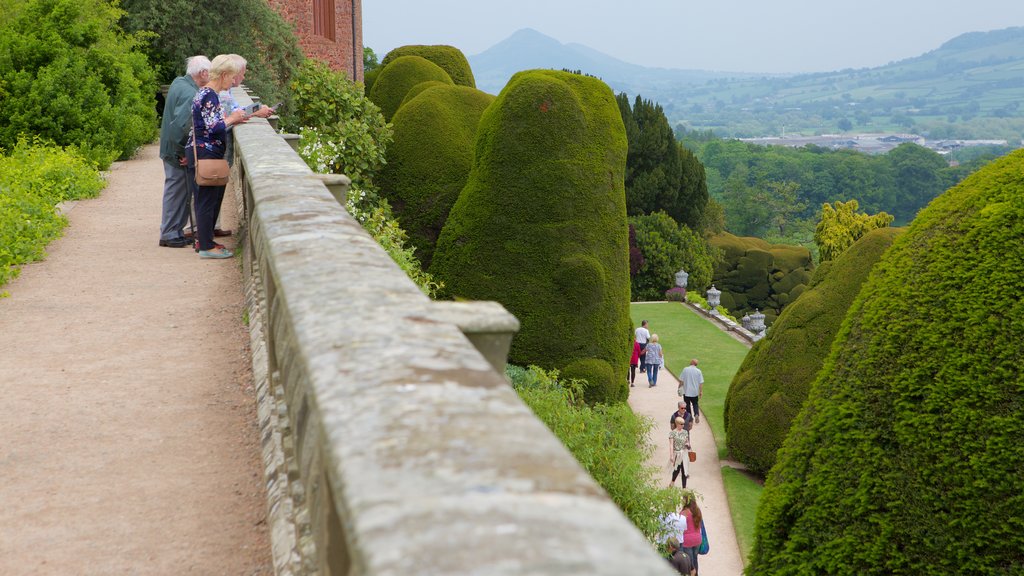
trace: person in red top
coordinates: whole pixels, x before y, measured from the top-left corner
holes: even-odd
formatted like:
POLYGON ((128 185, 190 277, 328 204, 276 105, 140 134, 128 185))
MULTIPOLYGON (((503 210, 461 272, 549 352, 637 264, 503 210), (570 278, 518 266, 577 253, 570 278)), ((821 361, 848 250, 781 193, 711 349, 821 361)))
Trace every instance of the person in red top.
POLYGON ((629 381, 631 387, 635 387, 635 380, 636 370, 639 364, 639 360, 641 349, 639 342, 634 341, 632 345, 632 354, 630 362, 629 381))
POLYGON ((685 552, 690 558, 692 568, 695 574, 699 572, 698 557, 698 549, 702 543, 701 524, 703 520, 701 511, 696 501, 695 495, 689 491, 684 491, 682 502, 683 506, 680 511, 681 515, 686 518, 686 527, 683 533, 683 538, 680 544, 680 549, 685 552))

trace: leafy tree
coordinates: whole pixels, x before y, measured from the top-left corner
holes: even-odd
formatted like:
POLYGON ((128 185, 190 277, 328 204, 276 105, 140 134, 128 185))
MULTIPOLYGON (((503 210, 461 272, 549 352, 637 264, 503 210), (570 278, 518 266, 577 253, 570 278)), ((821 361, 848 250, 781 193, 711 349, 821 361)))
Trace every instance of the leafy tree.
POLYGON ((675 203, 665 210, 680 222, 694 230, 705 230, 703 226, 705 213, 708 209, 709 198, 707 182, 704 167, 697 157, 686 147, 677 145, 681 166, 681 176, 675 203))
POLYGON ((4 16, 0 25, 0 147, 11 149, 22 135, 36 135, 64 146, 73 145, 104 169, 114 157, 127 158, 156 135, 155 95, 156 85, 142 49, 140 36, 122 33, 117 24, 122 14, 110 0, 27 0, 0 4, 4 16))
POLYGON ((674 274, 684 268, 689 274, 688 284, 690 288, 700 290, 710 285, 714 261, 710 247, 706 241, 687 227, 679 224, 664 212, 659 211, 651 214, 630 217, 630 223, 636 234, 636 242, 642 256, 642 262, 637 273, 632 276, 631 294, 634 301, 664 300, 666 290, 674 286, 674 274))
POLYGON ((379 66, 378 57, 372 48, 368 47, 363 47, 363 58, 364 74, 375 69, 379 66))
POLYGON ((292 26, 264 0, 219 0, 215 2, 196 2, 192 0, 122 0, 121 4, 126 13, 122 21, 125 30, 148 32, 150 59, 156 69, 158 80, 165 83, 184 73, 185 59, 203 53, 212 59, 216 54, 237 53, 248 60, 246 84, 267 103, 286 101, 285 114, 291 110, 291 95, 286 88, 296 68, 304 58, 292 26))
POLYGON ((834 205, 823 204, 821 218, 815 229, 814 240, 818 247, 820 262, 826 262, 836 258, 868 232, 873 229, 887 227, 893 220, 892 216, 884 212, 872 215, 857 212, 859 205, 856 199, 845 202, 835 201, 834 205))
POLYGON ((912 214, 919 208, 925 205, 944 191, 946 183, 941 175, 941 171, 948 166, 946 160, 936 152, 913 143, 904 143, 889 152, 885 157, 892 166, 894 171, 898 193, 894 210, 901 214, 912 214))

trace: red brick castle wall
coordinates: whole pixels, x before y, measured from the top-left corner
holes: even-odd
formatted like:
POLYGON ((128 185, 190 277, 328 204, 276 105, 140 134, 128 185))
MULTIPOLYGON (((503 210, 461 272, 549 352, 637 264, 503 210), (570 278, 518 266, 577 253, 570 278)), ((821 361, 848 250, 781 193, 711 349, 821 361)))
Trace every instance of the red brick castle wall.
POLYGON ((349 77, 361 82, 363 80, 361 4, 361 0, 268 0, 270 5, 294 25, 300 45, 306 56, 327 62, 332 68, 347 72, 349 77))

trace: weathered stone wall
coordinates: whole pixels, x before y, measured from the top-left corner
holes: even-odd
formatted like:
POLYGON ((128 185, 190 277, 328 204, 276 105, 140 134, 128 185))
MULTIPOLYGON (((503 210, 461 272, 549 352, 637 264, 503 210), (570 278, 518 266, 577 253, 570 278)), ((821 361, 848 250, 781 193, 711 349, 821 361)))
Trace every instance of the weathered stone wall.
POLYGON ((432 302, 422 294, 265 121, 255 120, 235 128, 235 189, 242 212, 242 242, 263 438, 275 567, 279 574, 439 574, 531 575, 536 574, 671 575, 670 569, 545 426, 538 421, 479 350, 508 349, 487 327, 511 328, 516 325, 499 306, 432 302))
POLYGON ((269 0, 271 6, 295 27, 295 31, 299 38, 299 44, 306 56, 326 62, 334 69, 344 71, 355 81, 363 82, 362 39, 362 27, 361 0, 333 0, 335 25, 333 39, 314 33, 313 18, 314 3, 309 0, 269 0))

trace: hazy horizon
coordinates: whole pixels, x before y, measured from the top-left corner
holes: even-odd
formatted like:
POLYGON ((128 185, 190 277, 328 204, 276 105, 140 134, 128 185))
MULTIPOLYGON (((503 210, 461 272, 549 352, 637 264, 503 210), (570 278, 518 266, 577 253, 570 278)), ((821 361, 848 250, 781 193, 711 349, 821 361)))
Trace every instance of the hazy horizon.
POLYGON ((472 2, 468 0, 438 0, 428 3, 410 0, 377 0, 363 3, 363 42, 381 57, 391 49, 406 44, 451 44, 470 56, 484 51, 521 29, 530 28, 566 44, 579 43, 626 62, 653 67, 739 72, 782 73, 824 72, 852 68, 874 67, 923 54, 959 35, 1024 25, 1024 3, 1020 0, 976 0, 967 11, 955 0, 904 0, 899 2, 873 0, 837 5, 808 0, 783 0, 772 5, 743 1, 738 6, 721 3, 686 5, 680 0, 637 0, 629 5, 609 0, 521 1, 517 3, 472 2))

